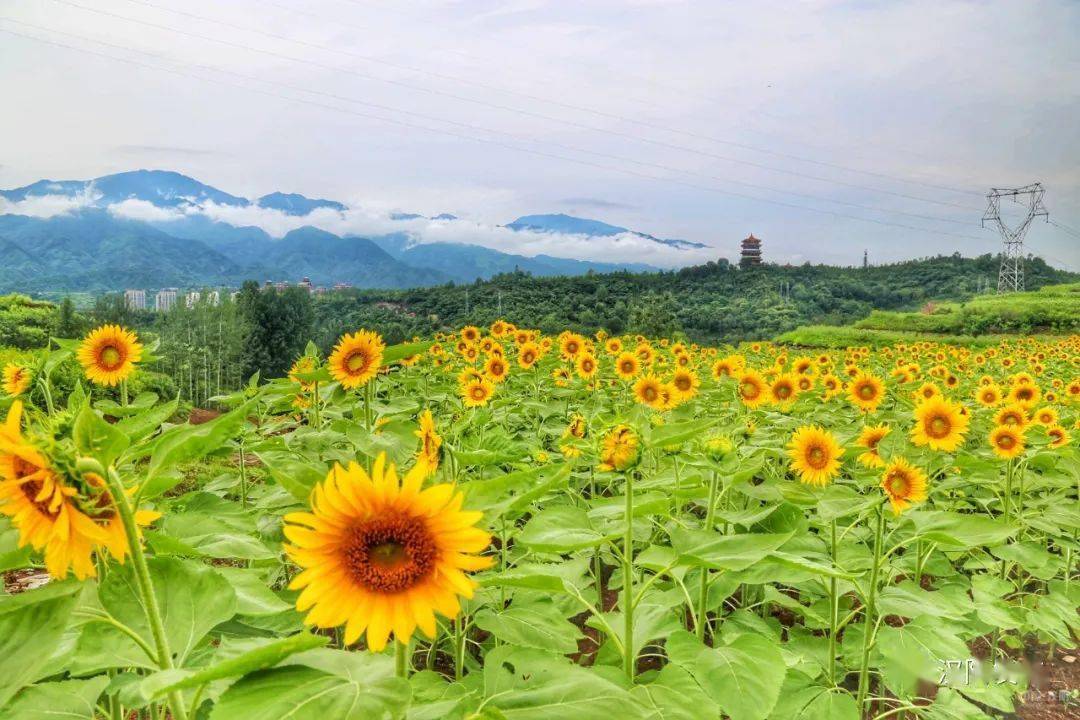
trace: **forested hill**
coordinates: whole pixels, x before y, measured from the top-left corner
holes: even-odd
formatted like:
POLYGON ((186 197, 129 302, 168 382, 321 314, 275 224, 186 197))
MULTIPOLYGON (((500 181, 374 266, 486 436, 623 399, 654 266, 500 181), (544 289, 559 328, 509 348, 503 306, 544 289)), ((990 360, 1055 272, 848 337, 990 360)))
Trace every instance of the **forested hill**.
MULTIPOLYGON (((996 285, 999 257, 990 254, 972 259, 953 255, 864 268, 846 268, 817 265, 788 266, 768 265, 743 270, 724 261, 669 272, 596 274, 576 277, 535 277, 522 273, 503 274, 482 282, 399 291, 357 291, 320 300, 316 305, 321 341, 350 326, 380 327, 392 339, 465 324, 487 324, 500 317, 521 326, 556 332, 567 327, 589 332, 602 328, 614 333, 633 332, 656 336, 681 331, 694 341, 729 341, 771 337, 802 324, 843 324, 865 317, 872 309, 917 309, 930 300, 963 300, 996 285)), ((1027 289, 1080 279, 1080 274, 1058 270, 1036 258, 1025 263, 1027 289)))

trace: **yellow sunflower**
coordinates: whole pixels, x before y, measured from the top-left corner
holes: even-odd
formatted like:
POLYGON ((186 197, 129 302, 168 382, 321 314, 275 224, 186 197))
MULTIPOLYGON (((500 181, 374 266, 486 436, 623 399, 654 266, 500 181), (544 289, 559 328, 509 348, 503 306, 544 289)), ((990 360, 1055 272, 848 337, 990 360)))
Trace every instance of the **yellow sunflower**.
POLYGON ((1014 404, 1003 407, 995 413, 994 418, 995 425, 1004 426, 1010 426, 1022 430, 1028 425, 1029 419, 1026 409, 1022 406, 1017 404, 1014 404))
POLYGON ((616 357, 615 368, 617 375, 624 380, 629 380, 635 377, 640 370, 640 362, 636 354, 625 352, 616 357))
POLYGON ((610 338, 605 344, 605 348, 608 353, 613 356, 619 355, 623 349, 623 342, 618 338, 610 338))
POLYGON ((856 458, 865 466, 875 468, 883 467, 887 464, 878 451, 878 443, 891 432, 891 428, 885 424, 880 424, 875 426, 867 426, 863 427, 857 440, 857 444, 866 450, 856 458))
POLYGON ((883 473, 881 485, 888 498, 894 513, 898 515, 914 503, 924 501, 926 497, 927 478, 922 470, 912 465, 903 458, 897 458, 890 463, 883 473))
POLYGON ((1038 424, 1049 427, 1058 423, 1058 413, 1053 407, 1045 406, 1033 412, 1032 421, 1038 424))
POLYGON ((381 365, 385 345, 380 335, 372 331, 361 330, 355 333, 342 336, 329 358, 328 363, 331 375, 346 389, 354 389, 366 384, 378 373, 381 365))
POLYGON ((917 389, 914 394, 916 401, 920 402, 941 396, 941 391, 934 383, 926 382, 917 389))
POLYGON ((1003 459, 1011 459, 1023 454, 1026 444, 1023 430, 1014 426, 1003 425, 993 428, 989 434, 988 441, 995 455, 1003 459))
POLYGON ((781 373, 774 379, 770 385, 769 390, 771 401, 775 404, 784 407, 790 404, 796 399, 798 392, 794 379, 791 374, 781 373))
POLYGON ((581 336, 574 333, 569 333, 564 336, 560 342, 560 351, 563 358, 569 360, 575 359, 585 346, 585 340, 581 336))
POLYGON ((486 379, 480 377, 462 385, 461 390, 462 398, 465 406, 471 408, 487 405, 491 398, 494 392, 494 385, 486 379))
POLYGON ((481 336, 481 332, 479 328, 475 326, 465 326, 461 331, 461 337, 464 342, 471 345, 478 342, 481 336))
POLYGON ((596 357, 591 354, 586 352, 579 355, 576 360, 575 365, 578 375, 584 379, 590 379, 595 376, 598 370, 598 365, 596 357))
POLYGON ((700 381, 697 375, 692 370, 684 369, 675 370, 670 384, 677 395, 679 401, 685 401, 693 397, 697 392, 700 385, 700 381))
POLYGON ((130 377, 142 356, 143 349, 135 334, 116 325, 104 325, 92 331, 84 338, 77 351, 77 359, 83 367, 87 379, 96 384, 106 386, 114 386, 130 377))
POLYGON ((485 370, 489 379, 496 383, 501 383, 505 381, 508 375, 509 367, 506 361, 502 357, 496 356, 491 356, 485 364, 485 370))
POLYGON ((1070 436, 1066 429, 1060 425, 1053 425, 1047 428, 1047 434, 1050 440, 1048 445, 1053 448, 1059 448, 1067 445, 1070 441, 1070 436))
POLYGON ((540 357, 540 348, 536 343, 530 342, 526 342, 520 346, 518 356, 518 363, 521 368, 526 369, 532 368, 540 357))
POLYGON ((952 451, 959 447, 967 430, 970 419, 961 406, 937 395, 918 404, 914 411, 916 423, 911 433, 912 441, 917 445, 925 445, 935 450, 952 451))
POLYGON ((884 397, 884 386, 881 380, 870 373, 861 372, 853 378, 848 388, 848 395, 851 402, 863 412, 872 412, 877 409, 884 397))
POLYGON ((768 392, 766 382, 760 373, 754 370, 746 370, 740 375, 738 385, 738 392, 740 400, 749 408, 757 408, 768 400, 768 392))
POLYGON ((459 596, 471 599, 476 583, 465 574, 492 566, 491 558, 477 555, 490 545, 490 535, 475 526, 483 514, 461 510, 464 495, 451 484, 440 484, 421 490, 425 470, 414 467, 400 482, 394 467, 381 453, 375 460, 370 475, 354 462, 347 469, 337 465, 311 493, 311 511, 285 515, 286 554, 302 569, 289 586, 299 591, 296 608, 307 613, 304 623, 324 628, 345 626, 344 642, 351 645, 366 633, 366 647, 377 652, 384 649, 392 632, 398 643, 407 644, 417 626, 430 639, 436 633, 436 612, 451 620, 460 612, 459 596))
POLYGON ((633 388, 633 392, 636 400, 641 403, 660 410, 665 403, 665 399, 663 396, 664 384, 659 378, 651 374, 647 374, 638 379, 633 388))
POLYGON ((1001 403, 1002 395, 1000 388, 995 383, 991 383, 978 387, 975 393, 975 398, 979 404, 985 407, 993 407, 1001 403))
POLYGON ((31 375, 28 369, 17 363, 8 363, 3 369, 3 389, 8 395, 13 397, 21 395, 29 388, 31 380, 31 375))
POLYGON ((802 426, 795 431, 788 445, 788 454, 791 460, 790 468, 798 474, 801 482, 805 484, 824 486, 840 472, 840 458, 845 452, 831 433, 817 426, 802 426))
POLYGON ((624 471, 633 467, 639 458, 640 444, 636 434, 628 425, 618 425, 606 434, 602 442, 600 450, 600 458, 601 462, 598 467, 602 470, 611 470, 624 471))
POLYGON ((437 432, 431 409, 427 409, 419 416, 419 428, 414 434, 421 441, 416 458, 416 465, 425 469, 428 476, 434 474, 439 465, 441 452, 442 438, 437 432))
POLYGON ((1021 383, 1013 386, 1009 392, 1009 398, 1010 402, 1024 406, 1026 408, 1033 406, 1041 398, 1041 393, 1038 387, 1032 383, 1021 383))

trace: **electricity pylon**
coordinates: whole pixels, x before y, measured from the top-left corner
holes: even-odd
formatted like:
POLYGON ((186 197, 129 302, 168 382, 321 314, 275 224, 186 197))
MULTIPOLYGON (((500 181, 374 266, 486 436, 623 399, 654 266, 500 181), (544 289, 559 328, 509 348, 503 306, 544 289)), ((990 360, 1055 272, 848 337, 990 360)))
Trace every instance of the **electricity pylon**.
POLYGON ((993 223, 1001 233, 1004 243, 998 281, 998 293, 1023 291, 1025 287, 1023 262, 1024 258, 1023 239, 1033 219, 1038 216, 1048 217, 1048 211, 1041 201, 1045 192, 1042 184, 1037 182, 1023 187, 1010 189, 992 188, 988 196, 988 206, 982 219, 982 224, 985 228, 988 221, 993 223), (1017 227, 1011 229, 1001 218, 1001 198, 1008 198, 1019 205, 1027 204, 1027 215, 1017 227))

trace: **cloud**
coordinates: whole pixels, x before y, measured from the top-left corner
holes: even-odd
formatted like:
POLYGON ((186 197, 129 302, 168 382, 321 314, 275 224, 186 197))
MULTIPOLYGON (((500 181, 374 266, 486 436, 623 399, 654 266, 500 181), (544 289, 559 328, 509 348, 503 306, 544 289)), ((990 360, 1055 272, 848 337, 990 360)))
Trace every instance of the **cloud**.
POLYGON ((636 210, 637 206, 627 203, 612 201, 600 198, 588 197, 568 197, 557 201, 561 204, 572 207, 585 207, 597 209, 612 210, 636 210))
POLYGON ((19 201, 10 201, 0 196, 0 215, 9 214, 20 215, 41 218, 47 218, 62 214, 66 214, 93 205, 98 196, 89 190, 73 195, 45 195, 31 196, 19 201))
POLYGON ((124 144, 113 147, 114 152, 133 155, 147 155, 156 156, 163 155, 189 157, 222 156, 228 154, 216 150, 178 146, 156 145, 124 144))

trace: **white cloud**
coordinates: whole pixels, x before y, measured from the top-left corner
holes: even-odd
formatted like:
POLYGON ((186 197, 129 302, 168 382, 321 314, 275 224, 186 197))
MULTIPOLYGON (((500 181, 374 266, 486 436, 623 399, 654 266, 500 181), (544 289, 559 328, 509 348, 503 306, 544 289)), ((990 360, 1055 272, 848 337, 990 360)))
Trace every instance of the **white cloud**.
POLYGON ((84 192, 76 195, 47 195, 33 196, 17 201, 10 201, 0 196, 0 215, 7 214, 21 215, 42 218, 46 218, 75 211, 93 204, 97 197, 88 192, 84 192))

